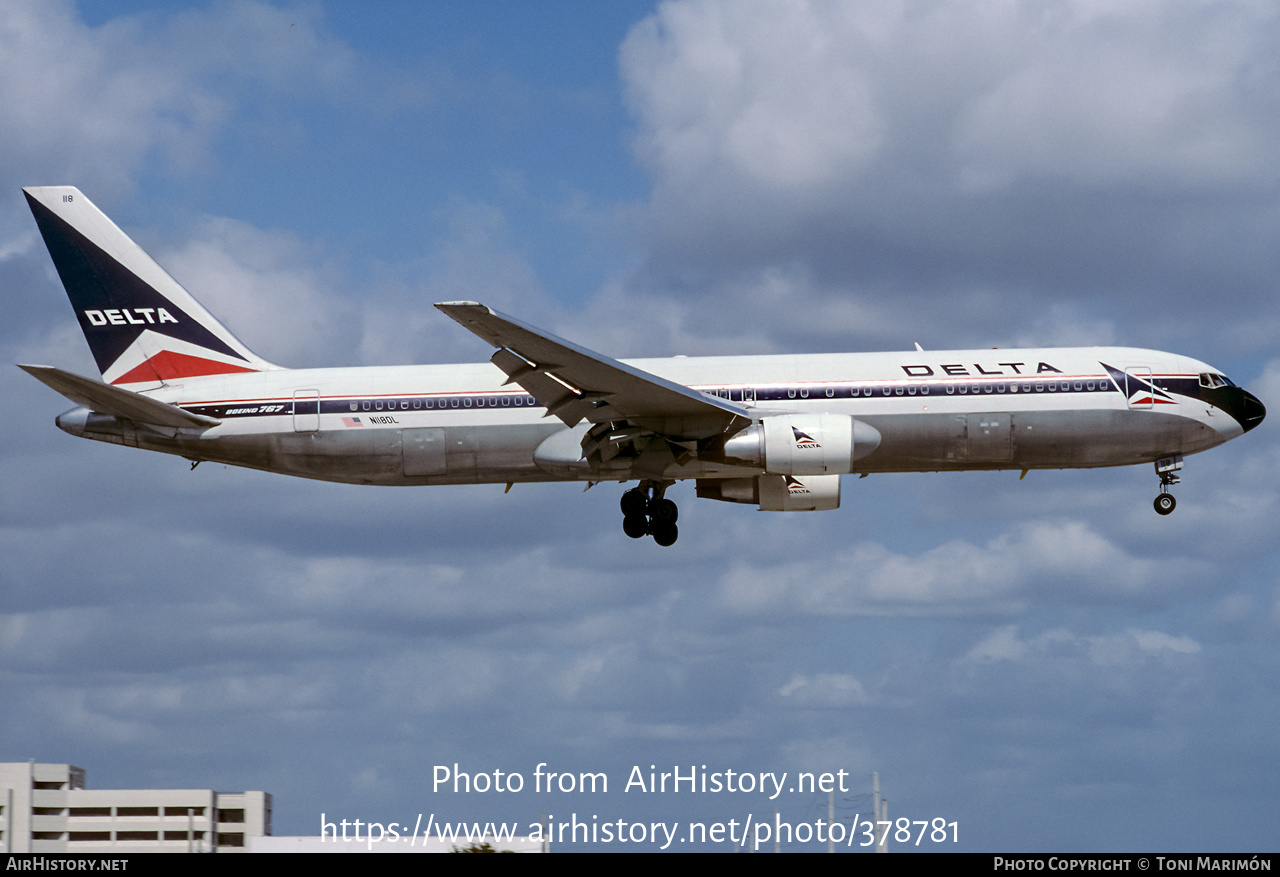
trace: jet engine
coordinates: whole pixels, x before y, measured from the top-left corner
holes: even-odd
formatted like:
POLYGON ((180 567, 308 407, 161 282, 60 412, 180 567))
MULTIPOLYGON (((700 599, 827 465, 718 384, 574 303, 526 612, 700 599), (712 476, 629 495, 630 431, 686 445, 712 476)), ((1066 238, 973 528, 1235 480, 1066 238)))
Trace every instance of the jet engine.
POLYGON ((734 464, 757 467, 772 475, 832 475, 852 473, 854 462, 872 453, 879 445, 882 436, 875 428, 848 415, 830 414, 810 414, 806 415, 772 415, 736 434, 724 443, 724 461, 734 464))
POLYGON ((697 479, 696 484, 697 497, 722 501, 755 504, 763 511, 812 511, 837 509, 840 502, 840 475, 801 476, 779 475, 765 475, 751 478, 725 479, 697 479))

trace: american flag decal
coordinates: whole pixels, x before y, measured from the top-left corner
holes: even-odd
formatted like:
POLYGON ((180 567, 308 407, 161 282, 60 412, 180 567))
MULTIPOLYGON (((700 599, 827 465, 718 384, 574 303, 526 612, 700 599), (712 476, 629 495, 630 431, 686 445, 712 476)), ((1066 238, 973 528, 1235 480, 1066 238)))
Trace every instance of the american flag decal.
POLYGON ((362 427, 363 425, 359 417, 342 417, 344 426, 349 427, 362 427))

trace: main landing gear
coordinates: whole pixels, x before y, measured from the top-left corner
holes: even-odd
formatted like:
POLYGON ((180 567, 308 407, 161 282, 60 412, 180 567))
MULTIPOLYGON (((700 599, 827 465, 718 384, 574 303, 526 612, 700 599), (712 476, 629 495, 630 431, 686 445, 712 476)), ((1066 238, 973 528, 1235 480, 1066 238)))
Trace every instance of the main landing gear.
POLYGON ((1176 506, 1176 498, 1167 491, 1169 487, 1180 482, 1180 477, 1176 474, 1182 465, 1182 458, 1180 454, 1172 457, 1163 458, 1155 462, 1156 471, 1160 479, 1160 493, 1154 500, 1155 511, 1162 516, 1172 513, 1176 506))
POLYGON ((637 539, 647 535, 652 535, 656 543, 665 547, 673 545, 678 537, 677 517, 678 509, 675 503, 663 496, 665 489, 674 482, 642 481, 640 486, 627 491, 622 495, 620 505, 623 515, 623 530, 629 537, 637 539))

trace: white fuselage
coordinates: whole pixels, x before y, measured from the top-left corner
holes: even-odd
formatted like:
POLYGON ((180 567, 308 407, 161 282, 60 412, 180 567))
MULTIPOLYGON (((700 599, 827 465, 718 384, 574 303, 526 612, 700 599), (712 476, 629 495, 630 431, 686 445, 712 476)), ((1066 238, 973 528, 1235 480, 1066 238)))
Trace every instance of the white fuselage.
MULTIPOLYGON (((743 406, 755 415, 832 413, 852 416, 880 434, 879 446, 851 466, 853 472, 1100 467, 1132 464, 1206 450, 1243 433, 1241 424, 1199 379, 1211 366, 1183 356, 1142 349, 1100 347, 845 354, 742 356, 629 360, 628 365, 743 406)), ((204 429, 143 426, 77 408, 59 418, 59 426, 72 434, 185 456, 330 481, 407 485, 636 478, 617 468, 602 473, 571 452, 589 424, 569 430, 494 366, 486 364, 287 370, 191 378, 167 386, 128 388, 222 422, 204 429)), ((667 465, 662 479, 745 477, 765 471, 694 455, 667 465)))

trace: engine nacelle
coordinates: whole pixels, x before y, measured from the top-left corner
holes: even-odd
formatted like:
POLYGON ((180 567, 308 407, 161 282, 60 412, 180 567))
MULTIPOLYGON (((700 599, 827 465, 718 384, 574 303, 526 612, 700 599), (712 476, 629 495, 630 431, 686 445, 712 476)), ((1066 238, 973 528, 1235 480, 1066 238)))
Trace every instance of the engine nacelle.
POLYGON ((765 475, 752 478, 724 479, 697 479, 696 484, 697 497, 722 501, 755 504, 763 511, 803 511, 832 510, 838 508, 840 503, 840 475, 799 476, 765 475))
POLYGON ((876 429, 847 415, 831 414, 799 414, 795 415, 772 415, 733 436, 723 445, 726 462, 758 467, 773 475, 822 475, 851 473, 855 462, 873 452, 882 438, 876 429))

